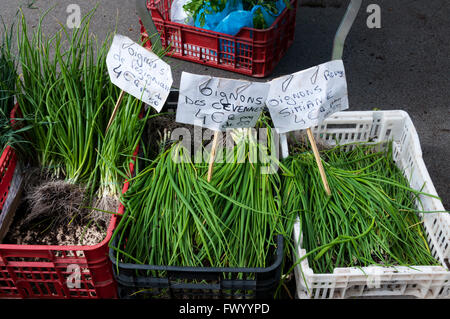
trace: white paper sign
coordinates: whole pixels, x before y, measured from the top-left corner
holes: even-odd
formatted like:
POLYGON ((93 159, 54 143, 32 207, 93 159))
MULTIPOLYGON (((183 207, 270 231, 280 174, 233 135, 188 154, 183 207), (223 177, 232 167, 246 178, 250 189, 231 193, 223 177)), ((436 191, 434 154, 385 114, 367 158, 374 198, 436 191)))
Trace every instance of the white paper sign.
POLYGON ((173 82, 171 70, 170 66, 159 58, 155 54, 144 48, 127 37, 122 35, 115 35, 112 45, 108 53, 106 60, 109 74, 112 82, 121 89, 148 104, 160 112, 169 94, 173 82))
POLYGON ((177 111, 176 118, 176 122, 195 125, 217 131, 224 131, 230 128, 241 128, 254 127, 264 107, 270 85, 267 83, 261 83, 246 81, 227 79, 201 75, 191 74, 183 71, 181 78, 177 111))
POLYGON ((281 133, 297 130, 302 130, 319 125, 325 118, 334 113, 343 110, 348 109, 348 98, 347 85, 344 67, 342 60, 334 60, 287 76, 285 76, 275 79, 270 82, 270 90, 266 103, 277 131, 281 133))

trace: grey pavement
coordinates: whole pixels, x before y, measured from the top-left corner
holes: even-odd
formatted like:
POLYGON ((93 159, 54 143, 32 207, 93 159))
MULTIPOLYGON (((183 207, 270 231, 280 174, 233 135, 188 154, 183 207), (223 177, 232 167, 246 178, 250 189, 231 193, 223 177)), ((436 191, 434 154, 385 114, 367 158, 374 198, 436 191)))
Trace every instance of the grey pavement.
MULTIPOLYGON (((449 190, 450 178, 450 106, 448 100, 448 91, 450 87, 450 38, 448 34, 450 27, 450 5, 447 0, 371 0, 364 1, 356 21, 347 39, 343 58, 347 74, 350 105, 350 110, 370 110, 376 108, 383 110, 403 110, 409 113, 419 134, 424 160, 438 193, 443 199, 444 207, 450 209, 450 194, 449 190), (369 14, 366 10, 367 6, 373 3, 380 5, 382 27, 378 29, 369 29, 365 23, 369 14)), ((346 8, 347 0, 302 0, 297 12, 295 41, 276 68, 273 74, 264 79, 254 79, 262 81, 304 69, 330 60, 334 35, 346 8)), ((30 25, 36 25, 41 12, 55 5, 54 9, 45 21, 45 32, 52 34, 59 28, 58 22, 65 23, 68 15, 66 11, 68 4, 79 4, 84 15, 98 2, 99 7, 91 24, 91 31, 101 39, 117 25, 117 32, 139 41, 139 26, 134 1, 104 0, 98 1, 76 0, 49 1, 39 0, 0 0, 0 14, 9 25, 14 19, 20 3, 30 25)), ((173 66, 174 86, 178 86, 182 71, 233 78, 250 79, 246 76, 175 59, 169 59, 173 66)))

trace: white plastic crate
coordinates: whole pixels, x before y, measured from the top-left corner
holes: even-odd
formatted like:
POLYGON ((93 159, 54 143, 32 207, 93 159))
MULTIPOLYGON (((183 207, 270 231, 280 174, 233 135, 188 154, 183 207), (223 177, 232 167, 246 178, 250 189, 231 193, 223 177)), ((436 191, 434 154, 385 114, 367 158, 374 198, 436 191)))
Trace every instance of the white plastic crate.
MULTIPOLYGON (((450 298, 450 274, 449 270, 450 242, 450 215, 446 213, 426 213, 420 215, 424 220, 424 226, 428 243, 433 255, 443 266, 385 267, 374 266, 361 268, 335 268, 333 273, 325 274, 315 274, 309 266, 307 257, 294 269, 295 273, 298 298, 314 298, 329 299, 359 297, 377 297, 410 296, 421 298, 450 298)), ((410 186, 415 189, 421 189, 424 184, 423 192, 435 195, 437 194, 424 163, 419 139, 415 128, 408 114, 403 111, 360 111, 356 112, 339 112, 326 119, 322 125, 311 129, 317 141, 332 145, 336 144, 335 140, 339 140, 341 145, 358 141, 372 143, 393 140, 394 160, 399 168, 403 170, 410 181, 410 186)), ((445 211, 441 201, 427 196, 421 196, 423 211, 445 211)), ((302 235, 298 221, 294 228, 294 243, 300 243, 297 249, 297 256, 302 257, 308 252, 302 247, 302 235)), ((288 156, 288 139, 293 138, 284 134, 281 137, 281 149, 283 158, 288 156)))

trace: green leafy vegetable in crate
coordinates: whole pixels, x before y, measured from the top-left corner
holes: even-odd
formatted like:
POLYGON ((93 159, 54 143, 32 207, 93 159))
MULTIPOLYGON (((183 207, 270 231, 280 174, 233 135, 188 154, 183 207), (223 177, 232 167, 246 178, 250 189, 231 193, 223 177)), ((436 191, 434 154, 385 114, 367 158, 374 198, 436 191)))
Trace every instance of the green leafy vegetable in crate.
POLYGON ((322 152, 327 176, 333 196, 328 197, 323 190, 319 173, 315 167, 313 154, 301 148, 296 150, 293 155, 287 158, 284 163, 293 174, 284 178, 283 187, 283 205, 288 210, 298 210, 300 225, 303 236, 302 248, 306 250, 310 267, 317 273, 332 273, 335 267, 362 267, 372 265, 390 266, 395 265, 436 265, 440 264, 432 256, 426 240, 423 225, 417 213, 420 209, 416 203, 421 192, 410 188, 407 180, 392 160, 392 145, 385 151, 374 151, 373 146, 354 145, 351 151, 345 151, 348 146, 339 146, 322 152))
MULTIPOLYGON (((225 18, 228 14, 238 10, 242 13, 242 10, 250 12, 255 8, 253 15, 253 27, 257 29, 265 29, 271 26, 265 20, 269 17, 266 15, 278 16, 281 12, 279 11, 285 8, 283 7, 290 7, 290 4, 288 0, 233 0, 229 1, 225 0, 192 0, 184 5, 183 7, 187 13, 191 15, 194 19, 194 21, 198 21, 198 26, 202 27, 209 22, 209 23, 216 24, 225 18), (219 13, 225 13, 223 16, 215 17, 213 15, 219 13), (265 10, 266 16, 263 14, 262 10, 265 10), (279 6, 282 2, 284 6, 279 6), (218 21, 209 21, 212 19, 216 20, 218 21)), ((270 18, 270 22, 272 22, 273 18, 270 18)))
MULTIPOLYGON (((277 16, 281 13, 277 5, 277 0, 245 0, 244 3, 244 10, 250 10, 256 6, 260 6, 267 10, 265 12, 269 12, 277 16)), ((259 8, 254 12, 253 23, 253 27, 257 29, 266 29, 270 27, 267 22, 265 18, 261 8, 259 8)), ((290 4, 288 0, 283 0, 287 8, 289 8, 290 4)))
POLYGON ((184 5, 183 7, 195 20, 199 19, 200 25, 204 25, 206 21, 206 14, 218 13, 224 10, 227 2, 227 0, 192 0, 184 5))

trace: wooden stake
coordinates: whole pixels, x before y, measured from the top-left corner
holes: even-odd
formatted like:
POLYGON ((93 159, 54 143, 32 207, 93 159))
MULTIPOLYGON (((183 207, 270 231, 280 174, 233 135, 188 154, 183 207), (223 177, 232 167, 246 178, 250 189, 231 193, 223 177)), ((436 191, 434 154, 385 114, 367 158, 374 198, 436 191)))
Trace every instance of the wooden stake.
POLYGON ((212 177, 213 167, 215 159, 218 141, 219 133, 220 133, 219 131, 215 131, 214 135, 212 148, 211 151, 209 164, 207 181, 210 182, 212 177))
POLYGON ((312 147, 313 151, 320 173, 325 190, 329 197, 330 195, 331 197, 331 192, 322 163, 318 149, 312 132, 310 128, 308 128, 307 131, 308 138, 312 147))
POLYGON ((125 92, 126 91, 122 90, 114 108, 113 112, 107 126, 105 134, 107 134, 106 133, 114 120, 114 119, 116 116, 118 109, 122 102, 125 92))

